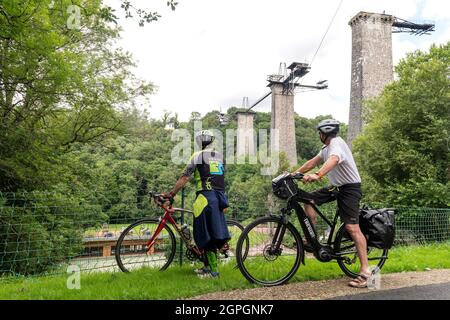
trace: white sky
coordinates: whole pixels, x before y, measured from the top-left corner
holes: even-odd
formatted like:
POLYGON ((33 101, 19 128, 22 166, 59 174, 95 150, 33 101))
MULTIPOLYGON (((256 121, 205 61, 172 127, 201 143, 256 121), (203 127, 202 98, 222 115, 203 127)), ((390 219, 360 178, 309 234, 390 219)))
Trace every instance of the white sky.
MULTIPOLYGON (((203 114, 211 110, 220 108, 224 111, 231 106, 241 106, 243 96, 248 96, 250 104, 269 91, 266 80, 268 74, 278 73, 279 62, 310 62, 340 0, 180 0, 177 9, 172 12, 164 0, 134 0, 136 6, 160 11, 162 19, 140 28, 135 20, 124 18, 117 0, 107 0, 108 4, 116 7, 123 30, 120 45, 126 50, 132 53, 138 65, 136 75, 159 86, 157 93, 151 96, 150 115, 159 118, 165 110, 178 113, 180 120, 187 120, 193 110, 203 114)), ((311 71, 303 80, 303 84, 313 84, 322 79, 329 80, 329 90, 300 93, 295 97, 295 110, 300 116, 313 117, 323 114, 331 114, 340 121, 348 122, 351 63, 351 30, 347 23, 358 11, 382 12, 415 22, 434 22, 437 30, 432 35, 414 36, 407 34, 393 34, 393 56, 395 64, 408 52, 418 49, 425 50, 433 43, 441 44, 450 40, 450 0, 344 0, 342 5, 320 50, 313 63, 311 71)), ((270 97, 254 109, 270 112, 270 97)))

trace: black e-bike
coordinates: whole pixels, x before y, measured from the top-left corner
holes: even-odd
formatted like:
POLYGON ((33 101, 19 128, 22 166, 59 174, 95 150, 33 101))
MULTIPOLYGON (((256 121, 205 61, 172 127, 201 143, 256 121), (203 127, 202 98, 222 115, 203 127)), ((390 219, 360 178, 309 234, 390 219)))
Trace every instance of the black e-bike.
MULTIPOLYGON (((281 209, 281 214, 275 215, 270 215, 258 218, 247 226, 239 237, 236 248, 236 255, 238 267, 245 278, 251 282, 265 286, 274 286, 284 284, 294 276, 301 263, 305 264, 305 249, 313 254, 316 259, 322 262, 328 262, 335 259, 339 266, 346 275, 354 278, 358 276, 360 269, 360 263, 354 242, 345 229, 343 224, 338 223, 338 209, 332 222, 312 203, 308 193, 297 186, 296 180, 303 179, 303 174, 297 174, 293 176, 288 172, 273 179, 272 184, 274 194, 280 198, 287 200, 287 205, 281 209), (319 236, 314 226, 302 207, 301 203, 310 204, 329 227, 329 234, 323 237, 319 236), (309 246, 305 246, 299 231, 300 226, 309 246), (296 213, 298 220, 290 219, 292 212, 296 213)), ((368 244, 367 251, 370 268, 375 271, 381 270, 388 256, 388 250, 375 248, 368 244)))

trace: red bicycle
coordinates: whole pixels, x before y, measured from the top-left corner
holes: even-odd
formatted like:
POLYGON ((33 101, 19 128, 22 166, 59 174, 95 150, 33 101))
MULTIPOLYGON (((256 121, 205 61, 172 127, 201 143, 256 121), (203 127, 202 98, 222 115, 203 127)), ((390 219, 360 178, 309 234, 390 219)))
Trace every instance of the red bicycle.
MULTIPOLYGON (((186 250, 184 255, 190 261, 203 261, 203 251, 198 248, 193 240, 191 227, 187 223, 182 225, 176 222, 179 220, 175 213, 188 213, 193 215, 193 211, 185 209, 172 207, 173 199, 165 197, 158 193, 150 192, 149 194, 153 199, 156 204, 164 210, 164 214, 157 219, 153 218, 145 218, 130 225, 122 232, 118 239, 115 250, 115 258, 120 269, 124 272, 129 272, 136 269, 145 268, 164 270, 173 262, 176 257, 177 249, 176 233, 181 242, 184 243, 186 250)), ((237 240, 244 228, 239 222, 230 219, 226 222, 232 239, 219 250, 219 259, 223 261, 229 261, 234 259, 236 251, 235 248, 237 240)), ((182 246, 180 246, 178 252, 182 254, 182 246)))

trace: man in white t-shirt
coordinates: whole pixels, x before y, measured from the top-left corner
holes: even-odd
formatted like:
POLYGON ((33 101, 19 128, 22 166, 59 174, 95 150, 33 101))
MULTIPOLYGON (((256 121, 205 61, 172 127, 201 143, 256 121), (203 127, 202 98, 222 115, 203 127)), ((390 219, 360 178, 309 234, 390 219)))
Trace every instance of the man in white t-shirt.
MULTIPOLYGON (((337 135, 339 131, 339 122, 332 119, 328 119, 320 122, 316 129, 319 131, 321 141, 324 145, 320 152, 313 158, 308 161, 294 173, 299 172, 305 174, 323 162, 323 166, 316 173, 303 176, 305 182, 312 182, 320 180, 323 176, 327 175, 331 183, 331 186, 319 189, 311 193, 311 200, 317 205, 336 200, 338 207, 340 216, 345 225, 347 231, 354 241, 361 264, 360 275, 348 284, 353 287, 366 287, 368 278, 371 274, 368 263, 366 238, 362 233, 359 226, 359 204, 362 196, 361 187, 361 179, 350 149, 344 140, 337 135)), ((305 211, 315 225, 317 219, 317 214, 311 205, 305 205, 305 211)))

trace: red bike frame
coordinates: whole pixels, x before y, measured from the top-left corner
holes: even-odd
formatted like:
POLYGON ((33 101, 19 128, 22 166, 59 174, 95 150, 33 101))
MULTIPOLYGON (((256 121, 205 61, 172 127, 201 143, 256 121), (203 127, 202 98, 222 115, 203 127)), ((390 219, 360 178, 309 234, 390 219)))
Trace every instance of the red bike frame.
POLYGON ((165 211, 162 217, 160 217, 160 222, 157 229, 147 243, 147 253, 149 253, 151 249, 155 242, 155 240, 159 234, 161 232, 168 222, 175 227, 175 228, 185 242, 188 240, 183 238, 184 237, 179 227, 176 222, 172 216, 174 212, 183 212, 192 213, 192 211, 190 210, 185 209, 181 208, 174 208, 171 206, 166 206, 163 204, 157 202, 158 206, 159 206, 165 211))

